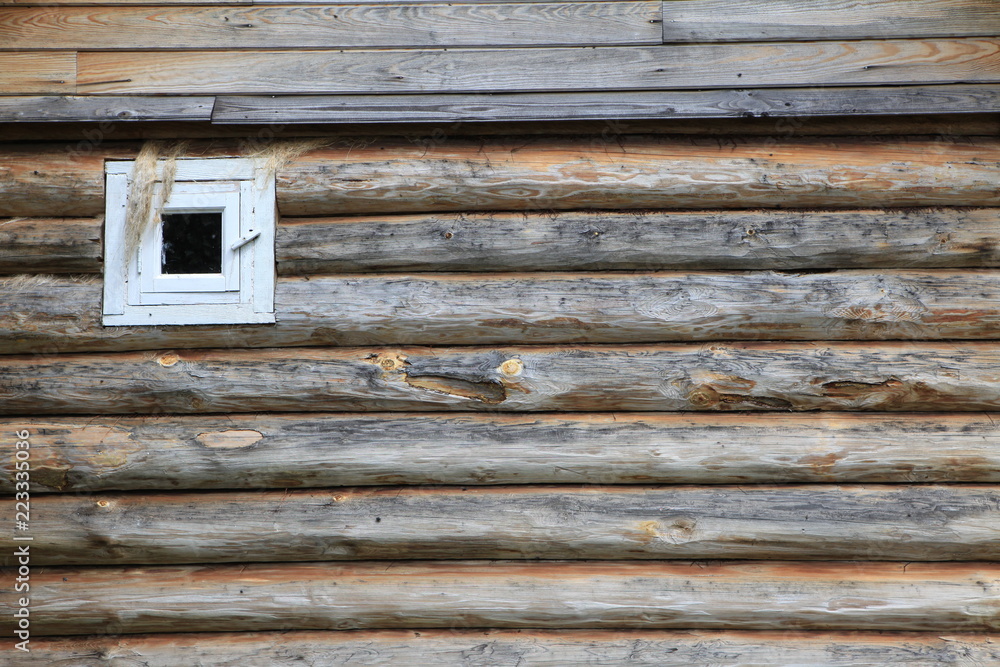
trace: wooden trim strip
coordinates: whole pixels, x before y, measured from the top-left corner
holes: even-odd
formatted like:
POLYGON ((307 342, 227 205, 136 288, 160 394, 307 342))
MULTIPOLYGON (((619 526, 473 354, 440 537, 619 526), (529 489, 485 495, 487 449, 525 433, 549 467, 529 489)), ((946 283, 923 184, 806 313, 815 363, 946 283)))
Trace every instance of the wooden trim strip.
MULTIPOLYGON (((514 563, 502 562, 386 562, 335 564, 324 563, 32 569, 31 637, 50 635, 159 632, 382 628, 667 628, 760 630, 863 630, 953 632, 997 630, 998 569, 995 563, 959 563, 675 562, 514 563)), ((0 590, 0 600, 7 609, 16 608, 13 589, 0 590)), ((13 614, 0 618, 0 630, 12 636, 13 614)))
POLYGON ((973 412, 1000 410, 1000 350, 995 343, 826 343, 804 344, 780 343, 726 343, 699 345, 465 348, 318 348, 195 350, 161 353, 132 352, 84 355, 19 355, 0 358, 0 415, 87 414, 177 414, 273 411, 511 411, 797 411, 804 410, 973 412))
MULTIPOLYGON (((514 484, 656 484, 861 483, 1000 483, 1000 452, 994 445, 1000 432, 1000 414, 904 414, 809 413, 797 414, 576 414, 501 415, 404 413, 400 414, 281 414, 166 417, 67 417, 0 419, 0 429, 29 431, 33 463, 32 493, 144 490, 291 488, 408 484, 491 485, 514 484)), ((14 494, 15 460, 4 461, 0 492, 14 494)))
POLYGON ((685 45, 581 48, 459 49, 437 50, 157 52, 79 52, 77 94, 338 94, 539 92, 826 86, 848 86, 1000 82, 1000 38, 955 38, 949 39, 685 45))
POLYGON ((848 88, 785 88, 746 90, 671 91, 621 91, 610 93, 515 93, 480 95, 337 95, 220 97, 213 113, 212 122, 220 124, 259 123, 367 123, 586 120, 636 120, 682 118, 791 117, 852 115, 910 115, 948 113, 981 113, 1000 110, 1000 92, 995 85, 957 85, 848 88))
POLYGON ((534 665, 553 665, 554 661, 578 665, 627 664, 638 667, 686 667, 697 664, 712 664, 722 658, 734 664, 809 665, 820 667, 854 667, 877 660, 880 665, 904 665, 908 667, 938 667, 944 664, 987 664, 1000 662, 1000 651, 993 637, 984 634, 868 632, 809 632, 785 630, 766 632, 715 631, 599 630, 424 630, 416 631, 394 630, 368 631, 303 631, 256 633, 210 633, 118 636, 111 638, 97 637, 31 638, 31 652, 18 659, 21 667, 49 667, 54 664, 84 664, 95 656, 141 656, 145 667, 174 667, 178 664, 265 664, 280 667, 297 667, 301 664, 346 663, 360 656, 372 663, 394 667, 411 667, 415 664, 443 667, 481 658, 487 663, 534 665))
MULTIPOLYGON (((862 486, 565 487, 445 487, 259 491, 97 495, 83 498, 59 494, 31 499, 32 565, 96 565, 322 561, 399 559, 577 559, 600 560, 709 559, 969 561, 993 559, 1000 544, 1000 486, 915 485, 862 486)), ((0 536, 0 564, 15 568, 17 541, 0 536)), ((1 501, 3 517, 13 521, 14 499, 1 501)))

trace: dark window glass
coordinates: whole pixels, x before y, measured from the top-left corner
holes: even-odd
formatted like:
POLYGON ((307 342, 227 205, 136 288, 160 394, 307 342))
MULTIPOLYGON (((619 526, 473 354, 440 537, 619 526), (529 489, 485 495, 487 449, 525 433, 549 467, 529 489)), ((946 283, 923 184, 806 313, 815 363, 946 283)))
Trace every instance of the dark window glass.
POLYGON ((222 212, 208 212, 206 213, 186 213, 166 214, 162 215, 162 234, 163 238, 161 268, 162 274, 199 274, 220 273, 222 269, 222 212))

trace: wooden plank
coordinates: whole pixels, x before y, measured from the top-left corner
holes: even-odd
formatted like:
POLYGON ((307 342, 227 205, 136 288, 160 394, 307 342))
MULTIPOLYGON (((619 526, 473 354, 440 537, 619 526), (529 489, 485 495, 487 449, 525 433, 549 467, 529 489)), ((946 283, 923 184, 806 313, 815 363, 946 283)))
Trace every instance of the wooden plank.
POLYGON ((379 4, 340 4, 320 6, 280 6, 254 3, 254 7, 169 7, 35 8, 9 9, 0 14, 0 48, 10 50, 65 49, 136 50, 289 48, 371 48, 543 46, 642 45, 661 44, 660 0, 611 2, 498 3, 393 5, 379 4))
MULTIPOLYGON (((276 256, 280 275, 357 272, 639 270, 704 269, 943 268, 1000 267, 1000 208, 844 211, 712 211, 678 212, 652 211, 620 212, 581 211, 517 214, 493 213, 436 213, 416 215, 283 219, 277 229, 276 256)), ((14 272, 18 264, 4 263, 0 249, 0 269, 14 272)))
MULTIPOLYGON (((776 630, 798 629, 964 632, 996 630, 1000 625, 997 607, 1000 588, 996 563, 920 563, 714 562, 594 562, 590 563, 418 562, 325 563, 32 569, 31 636, 111 633, 381 628, 626 628, 645 629, 666 628, 776 630)), ((0 593, 5 608, 15 608, 15 593, 9 587, 0 593)), ((12 636, 13 614, 0 618, 0 630, 12 636)))
POLYGON ((356 142, 306 153, 277 172, 278 207, 284 216, 346 215, 368 213, 510 210, 534 213, 571 209, 791 208, 795 207, 840 208, 926 206, 930 205, 997 206, 1000 140, 980 137, 971 142, 951 138, 734 138, 723 142, 713 138, 613 135, 607 138, 534 138, 479 140, 445 137, 423 142, 356 142))
POLYGON ((0 273, 96 273, 101 271, 102 261, 102 249, 101 242, 103 221, 98 218, 67 218, 51 219, 29 218, 14 218, 0 221, 0 273))
POLYGON ((339 665, 362 659, 371 664, 411 667, 415 664, 443 667, 480 659, 487 664, 508 666, 553 667, 566 664, 595 666, 617 664, 653 667, 720 664, 809 665, 816 667, 854 667, 877 660, 878 664, 935 667, 946 664, 987 664, 1000 662, 1000 652, 993 636, 982 634, 819 632, 785 631, 763 632, 732 631, 600 630, 449 630, 296 631, 276 633, 207 633, 75 638, 31 638, 31 652, 18 660, 21 667, 49 667, 54 664, 98 665, 94 656, 141 660, 146 667, 174 667, 178 664, 264 664, 287 667, 313 663, 339 665))
MULTIPOLYGON (((243 415, 168 417, 68 417, 0 420, 2 432, 30 431, 32 493, 114 490, 294 488, 405 484, 497 485, 503 484, 734 484, 826 482, 905 483, 962 482, 1000 484, 1000 453, 994 445, 1000 428, 1000 416, 973 414, 775 414, 771 415, 715 414, 462 415, 409 413, 369 415, 243 415)), ((0 491, 14 493, 15 462, 12 456, 3 463, 0 491)))
MULTIPOLYGON (((120 96, 97 97, 64 95, 60 96, 10 96, 0 97, 0 122, 20 122, 113 121, 120 122, 143 121, 206 121, 211 119, 214 97, 154 97, 120 96)), ((1 21, 5 14, 0 14, 1 21)))
POLYGON ((941 85, 853 88, 815 88, 685 91, 624 91, 593 93, 529 93, 444 95, 337 95, 220 97, 212 115, 214 123, 374 123, 626 119, 694 118, 728 118, 757 116, 792 117, 835 115, 911 115, 931 113, 979 113, 1000 109, 1000 91, 992 85, 941 85))
POLYGON ((77 82, 77 54, 72 52, 55 52, 51 53, 0 53, 0 90, 5 94, 32 93, 38 94, 55 93, 71 93, 75 91, 77 82))
MULTIPOLYGON (((976 485, 825 486, 624 487, 450 487, 345 489, 298 491, 103 494, 84 497, 53 495, 34 497, 31 502, 32 565, 97 565, 421 559, 578 559, 598 560, 719 559, 955 561, 989 560, 1000 547, 1000 487, 976 485)), ((0 560, 5 568, 17 566, 16 540, 0 535, 0 560)), ((13 526, 15 500, 0 501, 0 516, 13 526)))
POLYGON ((640 90, 777 87, 835 85, 839 86, 1000 82, 1000 39, 980 38, 835 42, 683 45, 586 48, 561 48, 329 51, 135 52, 81 52, 78 57, 77 93, 100 94, 306 94, 425 93, 640 90))
POLYGON ((680 272, 613 274, 598 273, 337 275, 279 279, 276 290, 276 327, 231 327, 224 325, 102 327, 99 277, 18 276, 0 279, 0 291, 12 297, 0 302, 0 353, 107 351, 203 347, 208 339, 216 346, 269 347, 332 345, 445 345, 685 342, 723 340, 993 340, 1000 325, 1000 273, 994 270, 936 271, 864 271, 848 270, 801 274, 765 272, 680 272))
POLYGON ((994 343, 830 343, 816 344, 756 343, 624 346, 465 348, 320 348, 197 350, 161 353, 130 352, 95 355, 16 355, 0 359, 0 413, 10 415, 86 414, 177 414, 271 411, 546 411, 787 411, 810 410, 885 411, 995 411, 1000 409, 1000 351, 994 343))
POLYGON ((911 0, 904 2, 880 0, 744 0, 670 0, 663 3, 663 38, 665 42, 711 42, 742 41, 862 39, 877 37, 918 37, 995 36, 1000 25, 1000 6, 991 0, 911 0))

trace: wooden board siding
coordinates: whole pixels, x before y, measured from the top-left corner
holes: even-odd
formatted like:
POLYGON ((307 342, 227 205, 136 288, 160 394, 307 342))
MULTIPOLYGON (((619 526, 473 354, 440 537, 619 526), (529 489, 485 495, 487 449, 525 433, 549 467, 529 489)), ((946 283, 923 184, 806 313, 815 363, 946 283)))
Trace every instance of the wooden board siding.
MULTIPOLYGON (((811 413, 797 414, 639 414, 619 413, 510 415, 400 413, 370 415, 290 414, 158 417, 99 416, 1 419, 0 427, 10 433, 21 428, 31 432, 32 493, 80 493, 103 490, 299 488, 360 485, 647 484, 866 483, 916 483, 949 482, 1000 483, 1000 453, 994 444, 1000 432, 1000 416, 993 414, 900 414, 811 413)), ((15 460, 4 461, 0 492, 14 493, 15 460)))
MULTIPOLYGON (((953 632, 995 631, 1000 625, 996 563, 818 563, 814 562, 666 563, 602 562, 598 563, 416 562, 334 564, 319 563, 33 569, 32 576, 31 635, 256 630, 387 628, 667 628, 769 630, 806 629, 953 632)), ((7 608, 13 607, 13 591, 2 590, 0 599, 7 608)), ((0 619, 1 631, 11 635, 13 615, 0 619)))
POLYGON ((742 411, 837 410, 860 411, 995 411, 1000 409, 1000 351, 994 343, 823 343, 736 343, 693 345, 468 348, 298 348, 255 350, 192 350, 158 353, 133 352, 86 355, 10 355, 0 361, 0 415, 213 413, 268 411, 550 411, 742 411))
POLYGON ((876 40, 857 42, 803 42, 635 47, 409 50, 162 52, 79 52, 77 59, 77 92, 96 94, 170 94, 439 93, 597 90, 767 87, 771 86, 864 85, 1000 82, 1000 40, 986 37, 925 40, 876 40))
POLYGON ((864 39, 874 36, 915 37, 970 35, 995 35, 1000 24, 1000 7, 991 0, 909 0, 902 2, 879 0, 702 0, 669 0, 663 3, 663 38, 665 42, 864 39))
MULTIPOLYGON (((0 96, 0 121, 64 123, 68 121, 132 122, 143 121, 211 121, 214 102, 214 97, 184 96, 180 97, 122 96, 96 96, 53 95, 49 96, 0 96)), ((956 89, 954 100, 961 99, 965 95, 956 89)), ((972 95, 971 99, 979 100, 979 94, 968 90, 972 95)), ((99 131, 99 135, 112 134, 106 130, 99 131)), ((85 136, 94 137, 94 129, 85 136)), ((988 103, 987 98, 980 100, 988 103)))
MULTIPOLYGON (((32 565, 95 565, 406 559, 586 559, 590 560, 739 559, 909 561, 963 561, 992 559, 1000 546, 1000 486, 915 485, 863 487, 827 485, 794 486, 634 487, 445 487, 148 494, 52 495, 31 500, 32 565)), ((16 541, 4 536, 0 561, 6 567, 17 566, 16 541)), ((14 523, 14 499, 0 502, 0 518, 14 523)))
POLYGON ((273 326, 176 326, 102 327, 100 278, 36 276, 0 277, 0 289, 10 297, 0 303, 0 353, 112 351, 215 346, 268 347, 335 345, 450 345, 679 342, 725 340, 990 340, 1000 325, 1000 273, 994 270, 934 271, 899 270, 887 271, 842 270, 815 273, 743 272, 546 273, 350 275, 316 275, 278 280, 275 293, 277 323, 273 326))
POLYGON ((72 53, 60 52, 39 54, 35 53, 0 53, 0 90, 5 94, 28 93, 73 93, 76 89, 76 55, 72 53))
POLYGON ((660 0, 644 0, 633 2, 585 2, 466 4, 372 5, 276 6, 254 3, 253 7, 161 7, 139 8, 112 7, 11 9, 0 13, 0 48, 14 50, 49 49, 74 50, 133 50, 303 48, 479 47, 500 46, 648 45, 661 43, 660 0))
POLYGON ((741 631, 572 630, 552 631, 451 629, 447 630, 317 631, 135 635, 113 637, 32 639, 31 652, 18 660, 21 667, 46 667, 63 662, 84 667, 103 666, 105 658, 141 659, 145 667, 175 667, 179 661, 185 664, 264 664, 285 667, 298 667, 302 664, 345 664, 362 659, 370 664, 411 667, 415 664, 439 667, 479 661, 505 667, 561 667, 567 664, 594 667, 623 663, 640 667, 684 667, 707 664, 811 665, 815 667, 856 667, 860 664, 901 665, 908 667, 939 667, 945 664, 987 664, 1000 662, 1000 650, 991 634, 863 632, 741 631))

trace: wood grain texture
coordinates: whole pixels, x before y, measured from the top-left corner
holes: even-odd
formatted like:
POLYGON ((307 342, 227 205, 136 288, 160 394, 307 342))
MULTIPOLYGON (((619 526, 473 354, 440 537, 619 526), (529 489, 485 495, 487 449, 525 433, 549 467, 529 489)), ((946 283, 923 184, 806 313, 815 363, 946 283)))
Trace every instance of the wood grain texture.
MULTIPOLYGON (((64 495, 35 496, 31 501, 32 565, 97 565, 421 559, 580 559, 597 560, 716 559, 963 561, 992 559, 1000 546, 1000 486, 913 485, 807 486, 622 487, 564 486, 377 488, 297 491, 101 494, 81 498, 64 495)), ((17 566, 16 542, 3 535, 0 562, 6 567, 17 566)), ((0 500, 0 518, 14 524, 15 500, 0 500)))
POLYGON ((55 52, 42 54, 32 53, 0 53, 0 90, 5 94, 32 93, 42 94, 53 93, 71 93, 75 91, 77 82, 76 77, 77 54, 72 52, 55 52))
POLYGON ((0 48, 12 50, 59 49, 141 50, 291 48, 376 48, 524 46, 648 45, 661 43, 660 0, 617 2, 504 3, 391 5, 383 4, 286 5, 279 6, 255 3, 252 7, 199 7, 195 6, 135 8, 118 7, 68 8, 63 7, 10 9, 0 12, 0 48))
POLYGON ((994 343, 832 343, 766 343, 623 346, 464 348, 303 348, 256 350, 188 350, 175 352, 42 355, 11 355, 0 359, 0 413, 9 415, 222 413, 268 411, 562 411, 795 411, 804 410, 976 412, 1000 410, 1000 351, 994 343))
POLYGON ((475 141, 459 137, 417 143, 381 141, 311 151, 292 162, 277 173, 277 200, 283 216, 302 216, 431 211, 520 211, 535 213, 564 209, 590 209, 804 207, 848 208, 944 205, 995 206, 1000 198, 1000 141, 985 138, 968 141, 939 137, 932 139, 870 139, 742 138, 723 141, 708 138, 624 136, 578 139, 537 138, 475 141))
POLYGON ((103 220, 91 218, 65 218, 51 219, 29 218, 14 218, 0 221, 0 273, 93 273, 102 271, 102 234, 103 220))
POLYGON ((94 128, 93 142, 74 144, 39 145, 30 143, 8 144, 0 148, 0 217, 36 216, 41 217, 76 217, 104 215, 104 158, 119 157, 123 154, 134 157, 138 147, 133 146, 123 151, 122 147, 104 144, 105 134, 94 128))
POLYGON ((975 85, 904 86, 855 88, 816 88, 685 91, 624 91, 592 93, 535 93, 424 95, 336 95, 219 97, 211 117, 214 123, 384 123, 611 119, 622 120, 671 118, 800 117, 848 114, 853 115, 913 115, 931 113, 980 113, 1000 109, 1000 93, 994 85, 975 85))
MULTIPOLYGON (((601 563, 416 562, 72 568, 33 569, 32 574, 31 636, 155 632, 384 628, 663 628, 781 630, 991 631, 1000 627, 1000 585, 996 563, 893 563, 751 562, 601 563)), ((6 608, 14 607, 14 592, 4 589, 0 599, 6 608)), ((0 620, 1 631, 11 634, 14 618, 9 614, 0 620)))
POLYGON ((975 83, 1000 82, 1000 38, 960 38, 929 40, 892 40, 576 48, 405 50, 170 52, 79 52, 76 92, 94 94, 301 94, 434 93, 681 89, 975 83))
POLYGON ((472 274, 326 275, 279 279, 275 290, 276 325, 264 327, 233 327, 221 325, 102 327, 100 277, 14 276, 0 281, 0 354, 111 351, 218 346, 241 347, 288 347, 297 346, 651 343, 726 340, 992 340, 1000 326, 1000 274, 995 270, 935 271, 905 270, 883 271, 842 270, 815 273, 715 272, 472 274))
POLYGON ((302 664, 401 666, 470 664, 503 667, 562 667, 567 664, 595 667, 621 663, 643 667, 758 664, 765 665, 810 665, 816 667, 857 667, 861 665, 906 665, 910 667, 938 667, 945 664, 988 664, 1000 661, 1000 651, 993 635, 981 634, 822 632, 783 631, 765 632, 732 631, 578 630, 548 631, 530 630, 296 631, 276 633, 207 633, 75 638, 32 638, 31 652, 18 660, 21 667, 46 667, 63 663, 83 667, 104 667, 114 660, 141 660, 146 667, 176 667, 177 663, 196 664, 298 667, 302 664))
MULTIPOLYGON (((121 96, 99 97, 62 95, 58 96, 0 96, 0 122, 47 122, 88 121, 92 122, 173 121, 206 121, 211 119, 214 97, 157 97, 121 96)), ((5 14, 0 11, 0 20, 5 14)))
POLYGON ((688 42, 859 39, 895 37, 914 37, 995 36, 1000 25, 1000 7, 991 0, 910 0, 903 2, 888 0, 788 0, 669 0, 663 3, 663 38, 665 42, 688 42))
MULTIPOLYGON (((277 229, 276 256, 280 275, 357 272, 635 270, 710 269, 935 268, 1000 267, 1000 209, 986 209, 933 209, 838 211, 708 211, 686 212, 646 211, 627 212, 575 211, 551 213, 451 213, 282 220, 277 229)), ((4 263, 0 249, 0 270, 14 271, 18 264, 4 263)))
MULTIPOLYGON (((2 432, 30 431, 32 493, 122 490, 245 489, 411 484, 485 485, 518 484, 684 484, 835 483, 914 483, 947 482, 1000 483, 1000 454, 994 444, 1000 431, 1000 416, 985 414, 905 414, 806 413, 793 415, 699 414, 476 415, 406 413, 370 415, 247 415, 164 417, 87 417, 0 419, 2 432)), ((4 461, 0 492, 14 493, 15 460, 4 461)))

